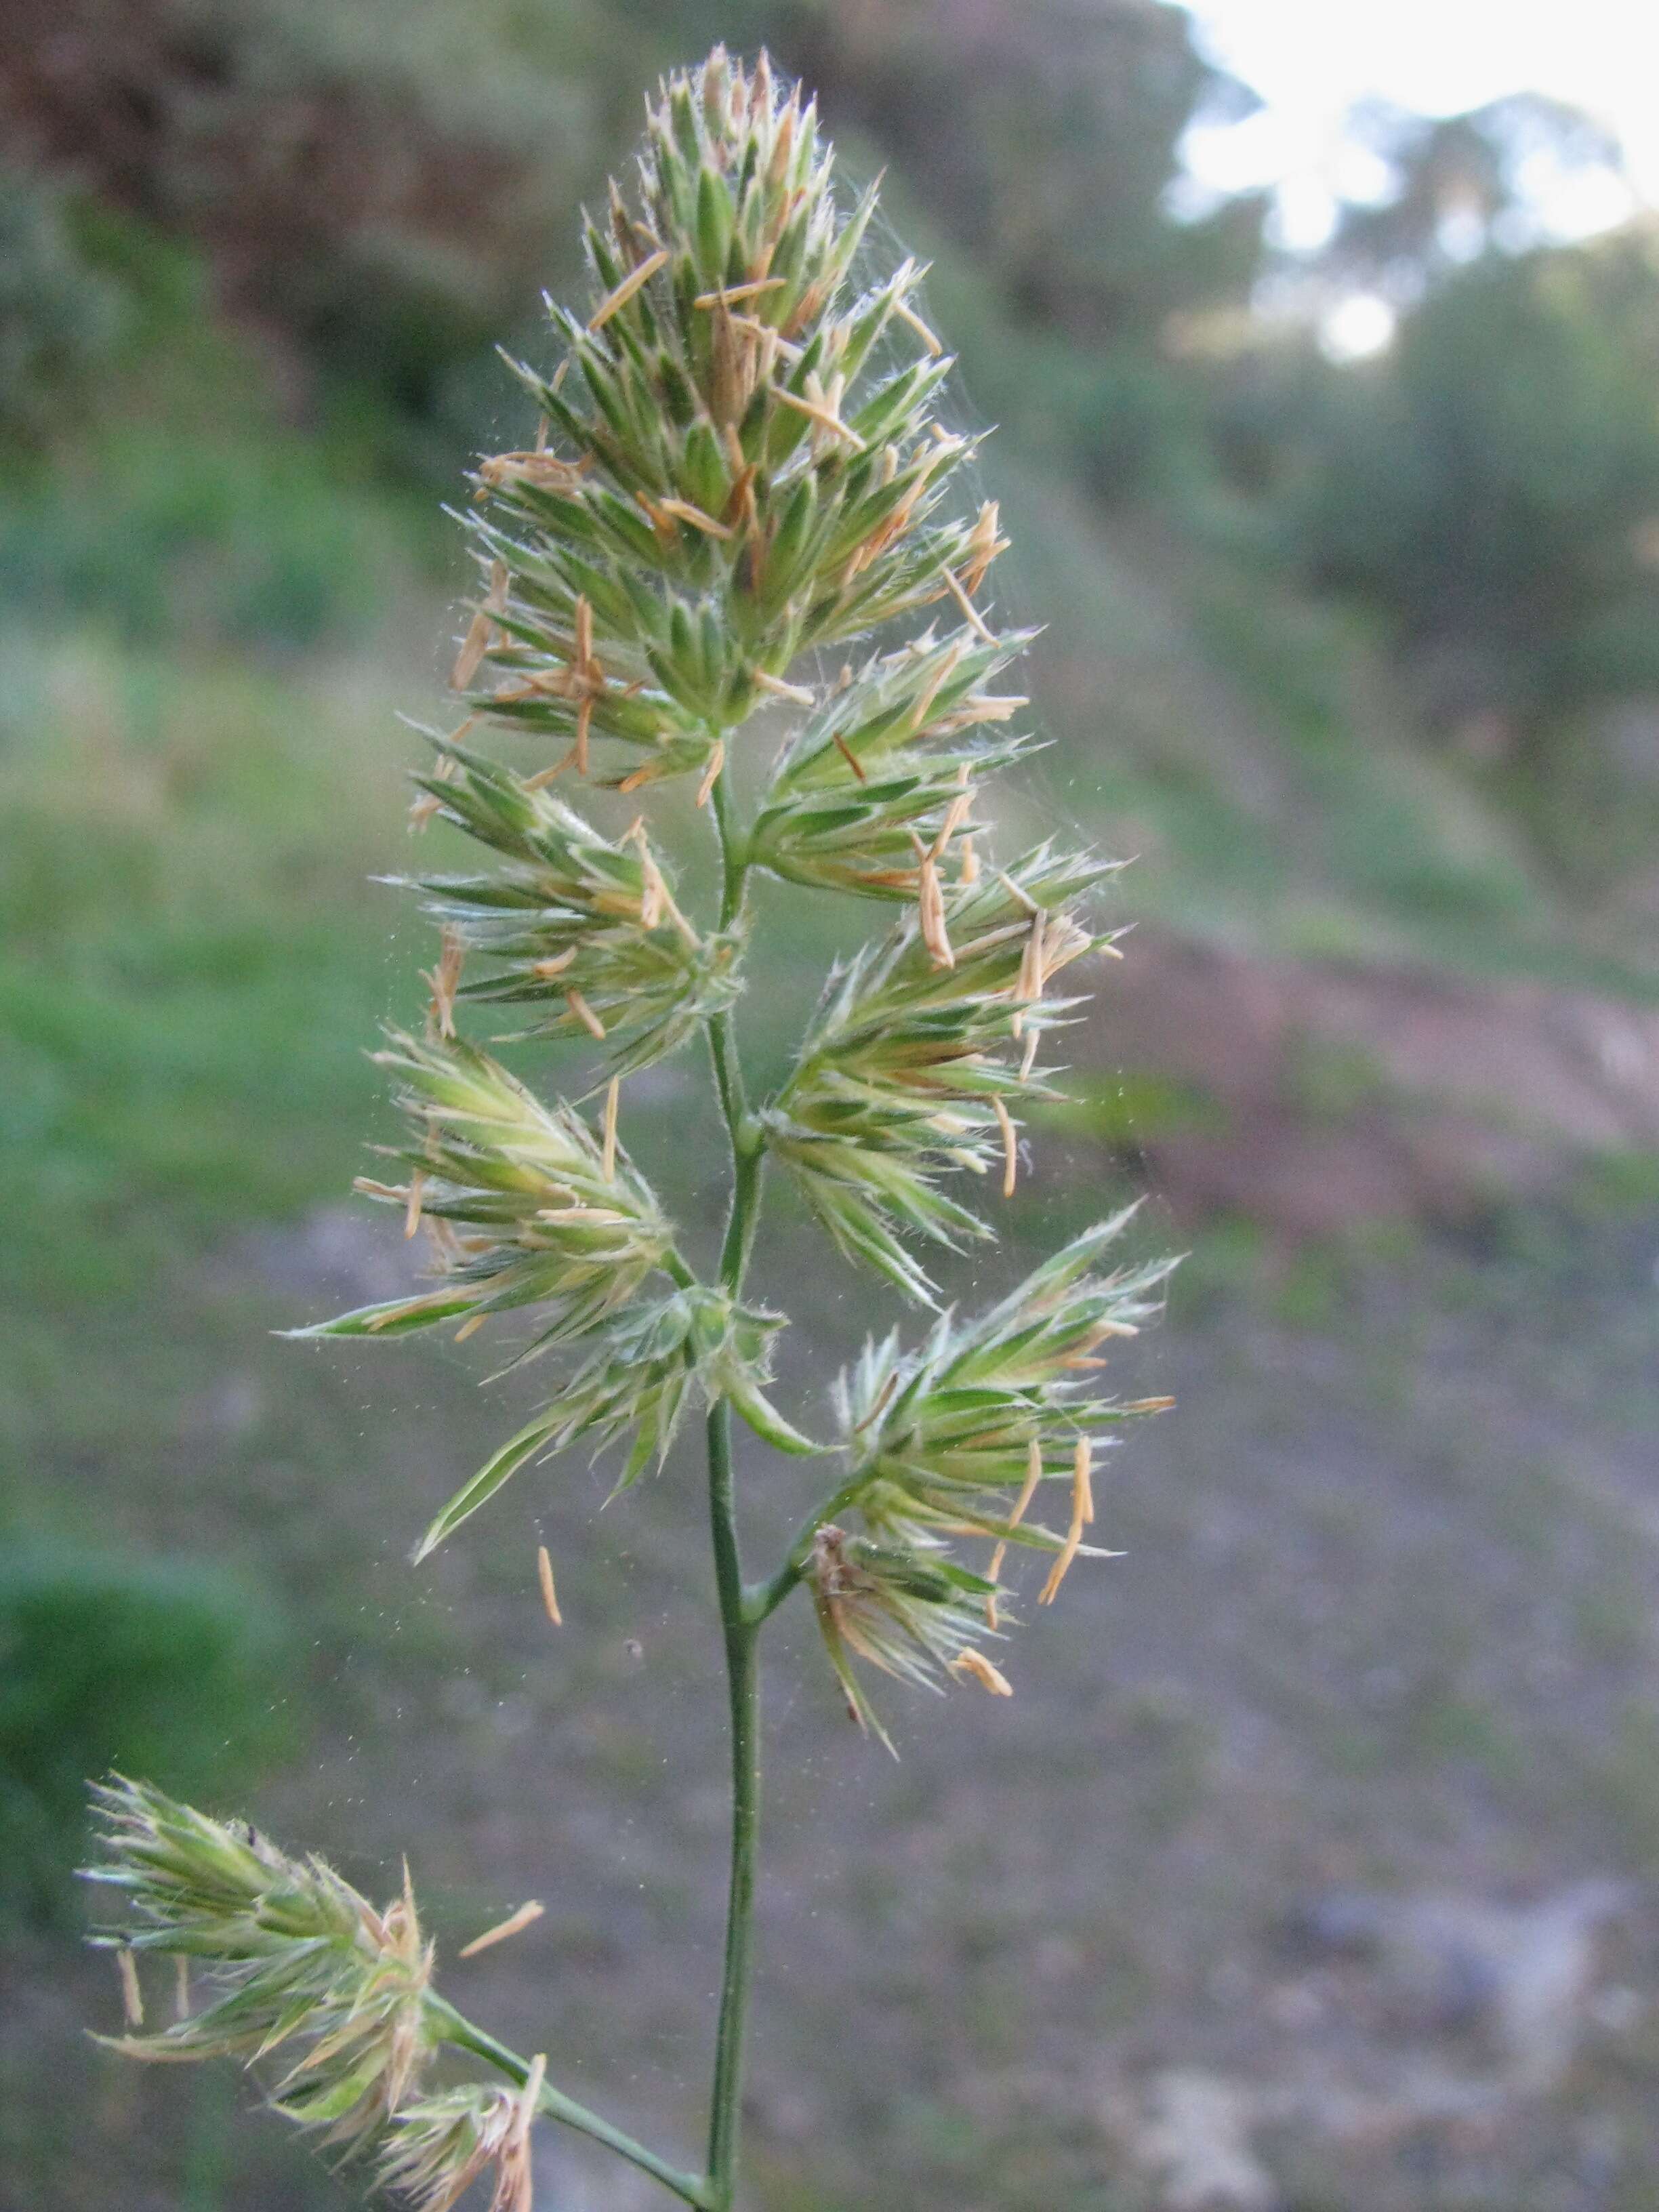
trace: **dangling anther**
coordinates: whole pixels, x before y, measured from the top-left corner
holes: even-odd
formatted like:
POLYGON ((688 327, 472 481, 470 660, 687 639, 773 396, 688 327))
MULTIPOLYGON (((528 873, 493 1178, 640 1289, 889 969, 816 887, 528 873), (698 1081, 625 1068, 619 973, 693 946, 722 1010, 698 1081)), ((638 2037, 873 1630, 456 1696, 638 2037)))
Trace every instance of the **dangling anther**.
POLYGON ((459 691, 469 688, 484 656, 496 627, 495 617, 506 609, 509 574, 504 563, 497 560, 492 566, 489 589, 483 604, 476 610, 453 667, 450 680, 452 689, 459 691))
POLYGON ((510 1939, 544 1916, 545 1907, 538 1900, 529 1900, 507 1917, 484 1931, 461 1948, 457 1954, 460 1959, 468 1960, 498 1943, 510 1939))
POLYGON ((617 1153, 620 1078, 613 1077, 608 1085, 603 1128, 602 1170, 605 1181, 609 1183, 614 1181, 617 1153))
POLYGON ((975 1649, 968 1646, 949 1662, 951 1670, 969 1675, 990 1693, 998 1697, 1011 1698, 1013 1694, 1012 1687, 1000 1670, 975 1649))
POLYGON ((1074 1453, 1072 1517, 1066 1537, 1054 1562, 1037 1602, 1051 1605, 1081 1546, 1084 1528, 1094 1516, 1091 1477, 1091 1447, 1086 1434, 1078 1437, 1074 1453))
POLYGON ((550 1621, 556 1626, 562 1626, 562 1619, 558 1602, 552 1565, 548 1547, 544 1544, 538 1547, 538 1582, 544 1608, 550 1621))
POLYGON ((969 625, 984 641, 993 644, 997 642, 996 637, 978 611, 965 589, 948 565, 944 565, 939 571, 949 591, 957 602, 969 625))
MULTIPOLYGON (((1033 1437, 1029 1446, 1027 1474, 1006 1528, 1011 1533, 1018 1528, 1030 1505, 1044 1471, 1040 1438, 1033 1437)), ((994 1584, 998 1582, 1008 1547, 1008 1539, 1006 1535, 998 1541, 987 1570, 987 1579, 994 1584)), ((995 1589, 987 1599, 987 1625, 994 1630, 998 1626, 995 1589)))
POLYGON ((1001 1193, 1006 1199, 1013 1197, 1016 1189, 1018 1166, 1018 1137, 1015 1125, 1001 1097, 994 1092, 991 1102, 998 1121, 1003 1141, 1005 1164, 1001 1193))
POLYGON ((605 296, 589 319, 587 328, 590 334, 598 332, 669 260, 667 247, 660 247, 642 261, 605 296))
POLYGON ((947 933, 943 892, 936 861, 912 830, 911 834, 918 862, 918 905, 920 933, 934 966, 951 969, 955 967, 955 957, 947 933))

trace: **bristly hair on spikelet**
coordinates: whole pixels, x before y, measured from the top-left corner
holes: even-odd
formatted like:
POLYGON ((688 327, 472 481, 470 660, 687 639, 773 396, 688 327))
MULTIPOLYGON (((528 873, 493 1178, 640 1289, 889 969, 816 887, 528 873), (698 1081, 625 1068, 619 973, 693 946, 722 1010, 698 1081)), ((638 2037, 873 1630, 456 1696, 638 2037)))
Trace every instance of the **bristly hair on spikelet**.
MULTIPOLYGON (((584 223, 588 295, 577 308, 550 303, 554 360, 509 365, 536 408, 533 442, 480 460, 465 518, 477 575, 450 678, 460 708, 416 774, 411 831, 436 828, 452 849, 401 877, 438 933, 424 1035, 392 1034, 381 1054, 405 1127, 388 1169, 357 1186, 426 1237, 429 1278, 413 1291, 295 1334, 379 1341, 447 1325, 512 1337, 499 1371, 546 1359, 557 1368, 546 1401, 430 1521, 416 1557, 434 1552, 531 1462, 578 1446, 619 1455, 617 1491, 665 1462, 693 1407, 705 1414, 713 1564, 732 1707, 734 1854, 705 2172, 684 2174, 574 2102, 436 1996, 410 1896, 378 1911, 324 1864, 120 1780, 96 1792, 103 1855, 94 1877, 125 1896, 126 1923, 106 1931, 136 2009, 138 1959, 158 1951, 205 1972, 204 2007, 118 2047, 148 2057, 281 2057, 278 2108, 356 2153, 418 2212, 445 2212, 488 2178, 493 2212, 531 2212, 530 2124, 541 2112, 614 2150, 699 2212, 736 2204, 759 1776, 758 1637, 775 1610, 805 1588, 848 1709, 892 1747, 862 1684, 865 1668, 935 1691, 958 1679, 1013 1694, 987 1648, 1012 1625, 1010 1556, 1044 1555, 1043 1606, 1091 1544, 1095 1460, 1125 1423, 1170 1402, 1107 1394, 1103 1361, 1157 1311, 1169 1263, 1112 1264, 1127 1212, 1091 1229, 978 1315, 944 1310, 921 1254, 994 1243, 994 1199, 1015 1196, 1030 1103, 1055 1094, 1060 1071, 1038 1058, 1080 1009, 1086 964, 1118 951, 1098 912, 1109 863, 1048 842, 998 861, 989 784, 1030 749, 1007 673, 1033 633, 998 629, 983 593, 1005 544, 996 506, 963 496, 974 443, 938 414, 951 362, 918 311, 919 266, 861 266, 875 191, 839 206, 814 104, 718 50, 651 100, 635 183, 584 223), (767 1177, 787 1177, 834 1247, 938 1316, 920 1345, 875 1334, 834 1391, 839 1442, 815 1442, 771 1401, 772 1352, 782 1321, 743 1295, 767 1177), (782 1082, 751 1103, 734 1017, 751 978, 756 879, 858 902, 878 939, 835 969, 782 1082), (624 1085, 696 1038, 706 1043, 730 1162, 719 1267, 700 1279, 622 1133, 624 1085), (816 1507, 769 1578, 747 1581, 738 1545, 732 1414, 782 1454, 842 1456, 842 1485, 816 1507), (426 2064, 442 2042, 496 2069, 509 2088, 430 2081, 426 2064), (704 830, 719 903, 667 856, 704 830), (499 1056, 530 1049, 537 1082, 499 1056)), ((550 1620, 562 1624, 546 1547, 536 1569, 550 1620)), ((531 1924, 533 1903, 499 1924, 490 1940, 531 1924)))

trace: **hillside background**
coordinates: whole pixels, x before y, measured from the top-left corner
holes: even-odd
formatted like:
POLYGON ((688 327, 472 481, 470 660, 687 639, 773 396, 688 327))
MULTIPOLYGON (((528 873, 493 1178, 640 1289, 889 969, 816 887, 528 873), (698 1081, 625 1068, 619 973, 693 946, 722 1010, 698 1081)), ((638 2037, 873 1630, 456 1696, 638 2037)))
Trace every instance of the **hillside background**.
MULTIPOLYGON (((1076 1102, 1047 1117, 1000 1269, 1140 1188, 1146 1238, 1192 1253, 1125 1379, 1181 1402, 1112 1468, 1104 1520, 1126 1552, 1021 1640, 1016 1700, 898 1707, 899 1766, 851 1735, 801 1620, 771 1684, 770 1834, 753 2112, 756 2212, 1638 2212, 1659 2200, 1659 222, 1647 212, 1577 243, 1553 238, 1528 180, 1620 162, 1605 133, 1539 90, 1458 118, 1356 115, 1370 182, 1318 250, 1287 254, 1263 197, 1200 199, 1182 176, 1186 133, 1249 110, 1176 8, 1126 0, 0 0, 0 2209, 26 2212, 322 2212, 354 2197, 228 2077, 118 2066, 83 2034, 118 2024, 113 1977, 77 1944, 81 1778, 116 1761, 324 1849, 371 1888, 408 1852, 446 1952, 531 1893, 548 1917, 456 1978, 455 1996, 653 2140, 692 2144, 721 1895, 722 1729, 695 1469, 679 1463, 601 1517, 604 1482, 579 1463, 526 1478, 453 1553, 412 1574, 410 1540, 503 1426, 470 1352, 312 1351, 271 1333, 398 1287, 404 1256, 348 1188, 385 1115, 362 1048, 410 999, 420 934, 374 878, 400 866, 410 715, 433 714, 466 571, 449 520, 469 459, 521 431, 493 344, 544 355, 538 295, 573 283, 575 209, 627 155, 644 85, 721 36, 817 85, 849 177, 885 169, 887 219, 933 266, 928 294, 1015 543, 1000 603, 1043 624, 1030 685, 1050 738, 1017 804, 1131 858, 1114 896, 1133 932, 1076 1048, 1076 1102), (1391 311, 1392 342, 1357 359, 1341 337, 1355 297, 1391 311), (533 1595, 536 1542, 558 1559, 568 1626, 554 1636, 533 1595)), ((785 1217, 763 1273, 797 1314, 796 1394, 862 1334, 871 1296, 785 1217)), ((673 1064, 637 1085, 635 1144, 694 1230, 718 1208, 679 1145, 697 1073, 673 1064)), ((550 2142, 542 2201, 565 2212, 644 2212, 634 2185, 550 2142)), ((780 989, 810 989, 826 945, 808 924, 776 939, 780 989)), ((757 1458, 757 1528, 793 1526, 805 1497, 757 1458)))

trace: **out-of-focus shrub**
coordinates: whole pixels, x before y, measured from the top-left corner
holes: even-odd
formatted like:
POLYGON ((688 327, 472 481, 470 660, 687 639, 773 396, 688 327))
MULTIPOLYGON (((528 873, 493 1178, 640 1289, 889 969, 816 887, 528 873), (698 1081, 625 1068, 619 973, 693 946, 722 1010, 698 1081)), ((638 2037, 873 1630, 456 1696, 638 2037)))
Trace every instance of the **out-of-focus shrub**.
POLYGON ((1650 687, 1659 678, 1659 412, 1653 372, 1659 356, 1659 254, 1639 231, 1598 246, 1491 258, 1442 284, 1406 320, 1392 353, 1334 381, 1294 511, 1298 550, 1315 580, 1361 596, 1384 614, 1417 669, 1431 718, 1451 726, 1494 711, 1512 721, 1523 742, 1547 741, 1563 717, 1594 697, 1650 687))
POLYGON ((0 526, 0 596, 13 612, 49 627, 83 617, 125 638, 305 651, 359 633, 376 617, 399 556, 390 531, 369 506, 334 497, 327 463, 313 445, 278 434, 239 438, 209 434, 193 442, 140 423, 110 434, 67 464, 53 484, 15 498, 0 526))
POLYGON ((81 392, 115 350, 125 326, 125 302, 118 285, 90 263, 74 230, 71 197, 60 185, 5 162, 0 164, 0 441, 30 441, 64 415, 65 398, 81 392))
POLYGON ((293 1746, 299 1725, 289 1702, 295 1678, 281 1622, 236 1579, 185 1562, 136 1560, 116 1553, 26 1545, 0 1563, 0 1917, 49 1922, 68 1913, 82 1828, 86 1776, 117 1768, 178 1790, 232 1790, 293 1746))
POLYGON ((19 202, 58 258, 37 255, 38 282, 12 275, 0 332, 0 465, 9 480, 0 511, 0 599, 13 618, 52 629, 90 617, 123 640, 300 651, 359 635, 382 611, 386 576, 405 564, 408 540, 398 498, 373 476, 359 436, 319 434, 282 420, 282 365, 215 315, 205 261, 142 219, 66 193, 56 198, 25 178, 19 202), (94 302, 78 321, 58 305, 59 290, 94 302))

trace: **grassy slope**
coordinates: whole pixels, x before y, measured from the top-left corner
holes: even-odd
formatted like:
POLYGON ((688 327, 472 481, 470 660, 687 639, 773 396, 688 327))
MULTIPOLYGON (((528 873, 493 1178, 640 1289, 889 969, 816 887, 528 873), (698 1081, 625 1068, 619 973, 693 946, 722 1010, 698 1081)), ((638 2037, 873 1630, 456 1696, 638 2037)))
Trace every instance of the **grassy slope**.
POLYGON ((1565 899, 1493 790, 1414 740, 1383 665, 1351 617, 1294 599, 1250 550, 1143 520, 1104 524, 1049 477, 1014 471, 1008 484, 1015 603, 1041 611, 1048 629, 1037 651, 1040 701, 1059 748, 1044 793, 1097 830, 1111 849, 1140 856, 1127 893, 1137 913, 1176 930, 1273 953, 1440 967, 1478 977, 1528 976, 1652 1002, 1659 994, 1659 945, 1627 937, 1613 955, 1565 899))

